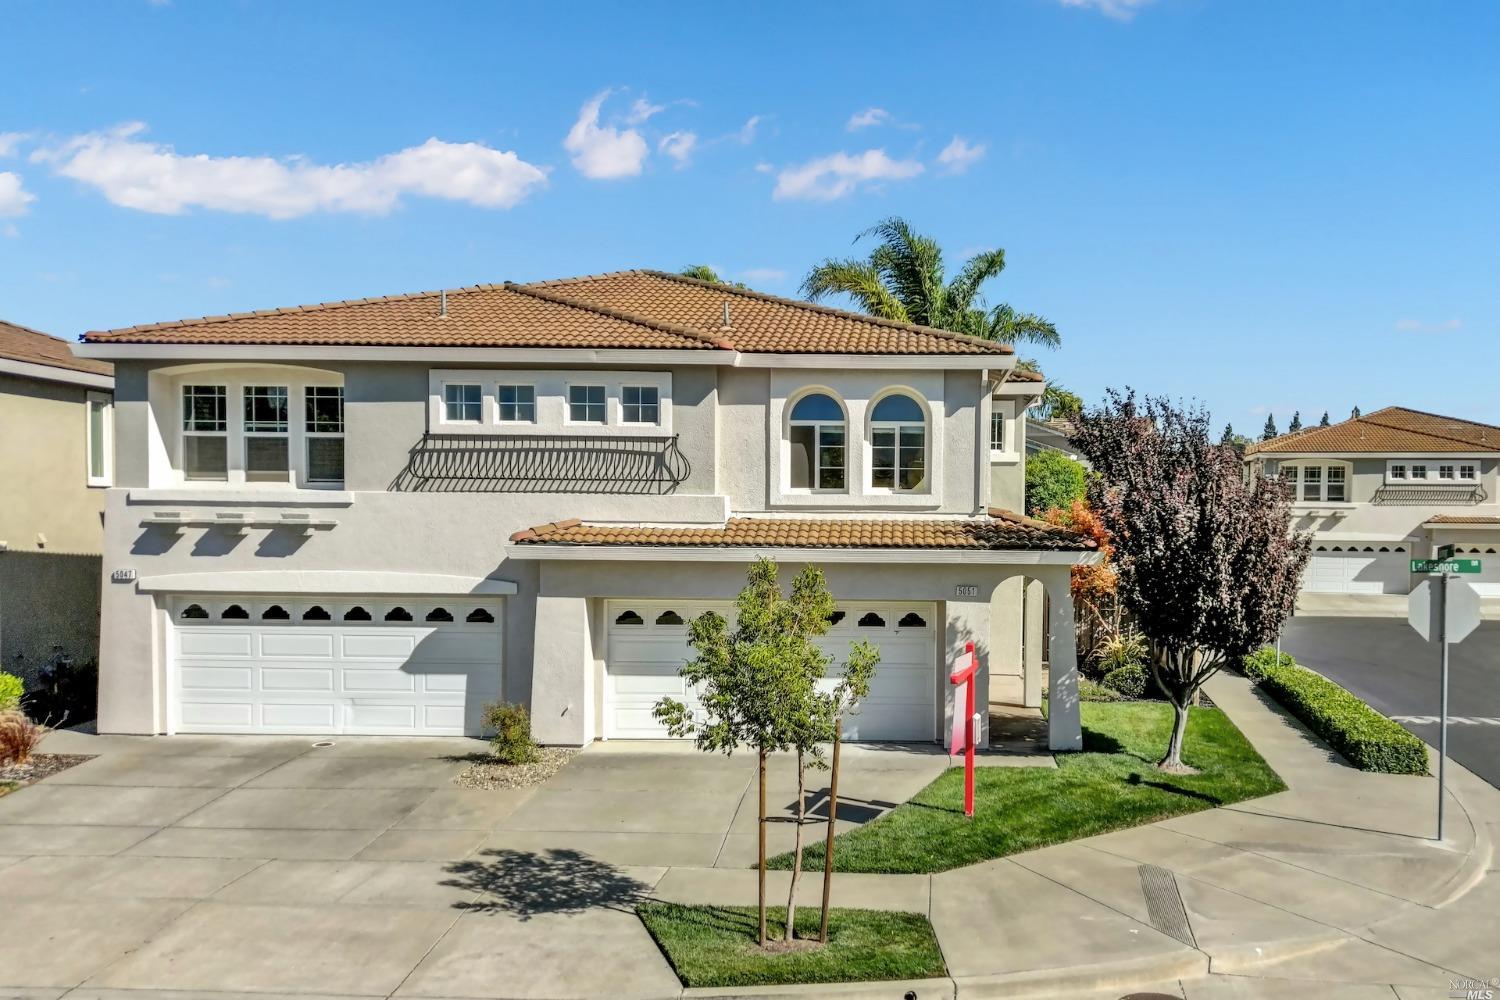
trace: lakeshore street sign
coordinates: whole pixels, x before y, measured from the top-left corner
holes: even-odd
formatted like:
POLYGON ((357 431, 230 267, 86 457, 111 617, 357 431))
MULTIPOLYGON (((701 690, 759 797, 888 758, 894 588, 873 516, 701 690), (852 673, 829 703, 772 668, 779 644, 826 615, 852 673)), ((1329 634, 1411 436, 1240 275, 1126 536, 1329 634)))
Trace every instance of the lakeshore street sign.
MULTIPOLYGON (((1440 671, 1440 719, 1438 769, 1437 840, 1443 841, 1444 833, 1449 687, 1449 645, 1461 641, 1478 627, 1480 620, 1480 601, 1478 591, 1444 568, 1438 575, 1421 581, 1409 594, 1409 623, 1422 637, 1438 646, 1440 671)), ((1456 562, 1471 563, 1478 569, 1479 560, 1448 560, 1447 563, 1456 562)), ((1418 572, 1418 564, 1431 561, 1413 559, 1413 570, 1418 572)))
POLYGON ((1455 573, 1476 574, 1481 571, 1481 561, 1477 559, 1412 559, 1410 563, 1411 573, 1455 573))

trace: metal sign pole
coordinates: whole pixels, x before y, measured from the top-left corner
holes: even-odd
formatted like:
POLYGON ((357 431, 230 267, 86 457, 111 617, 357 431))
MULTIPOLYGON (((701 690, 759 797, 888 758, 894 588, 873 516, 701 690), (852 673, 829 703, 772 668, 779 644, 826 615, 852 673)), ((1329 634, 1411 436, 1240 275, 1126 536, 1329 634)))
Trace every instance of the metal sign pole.
POLYGON ((1440 598, 1438 621, 1438 639, 1441 661, 1440 698, 1440 728, 1438 784, 1437 838, 1441 842, 1444 838, 1445 800, 1445 776, 1447 753, 1449 672, 1448 626, 1447 621, 1449 582, 1454 576, 1446 572, 1441 575, 1440 598))

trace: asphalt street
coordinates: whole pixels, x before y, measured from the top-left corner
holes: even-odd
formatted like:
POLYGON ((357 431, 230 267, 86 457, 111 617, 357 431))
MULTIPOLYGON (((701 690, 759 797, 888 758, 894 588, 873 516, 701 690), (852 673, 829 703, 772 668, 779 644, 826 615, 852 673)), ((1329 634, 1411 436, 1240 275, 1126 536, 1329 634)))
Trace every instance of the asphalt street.
MULTIPOLYGON (((1402 618, 1297 617, 1287 626, 1281 648, 1303 664, 1342 685, 1434 746, 1438 745, 1440 690, 1439 649, 1423 640, 1402 618)), ((1463 642, 1450 647, 1449 750, 1451 757, 1500 788, 1500 622, 1485 622, 1463 642)))

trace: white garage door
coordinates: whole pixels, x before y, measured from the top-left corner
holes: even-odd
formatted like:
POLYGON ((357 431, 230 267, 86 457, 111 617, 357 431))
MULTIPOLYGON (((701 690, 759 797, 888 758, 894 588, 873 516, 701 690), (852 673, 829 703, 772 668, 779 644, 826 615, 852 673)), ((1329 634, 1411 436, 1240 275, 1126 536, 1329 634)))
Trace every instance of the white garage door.
POLYGON ((1303 578, 1303 591, 1321 593, 1378 594, 1404 594, 1410 591, 1410 555, 1405 545, 1365 546, 1330 546, 1316 544, 1303 578))
POLYGON ((1460 544, 1456 546, 1455 557, 1479 559, 1481 563, 1481 571, 1477 574, 1463 574, 1462 579, 1467 582, 1484 598, 1500 598, 1500 546, 1482 546, 1460 544))
POLYGON ((173 602, 173 716, 177 732, 408 735, 478 735, 481 704, 500 696, 502 644, 500 602, 492 599, 377 600, 255 597, 216 599, 182 597, 173 602))
MULTIPOLYGON (((936 605, 920 603, 865 602, 840 605, 834 626, 819 644, 834 657, 827 686, 833 687, 851 642, 867 638, 879 647, 881 654, 869 699, 845 723, 845 736, 850 740, 927 741, 936 738, 936 605)), ((628 739, 661 738, 667 734, 652 716, 652 708, 662 697, 672 697, 696 709, 697 702, 680 677, 680 668, 694 653, 687 643, 687 621, 711 608, 730 618, 734 608, 727 602, 667 602, 613 601, 607 603, 608 657, 606 676, 606 737, 628 739)))

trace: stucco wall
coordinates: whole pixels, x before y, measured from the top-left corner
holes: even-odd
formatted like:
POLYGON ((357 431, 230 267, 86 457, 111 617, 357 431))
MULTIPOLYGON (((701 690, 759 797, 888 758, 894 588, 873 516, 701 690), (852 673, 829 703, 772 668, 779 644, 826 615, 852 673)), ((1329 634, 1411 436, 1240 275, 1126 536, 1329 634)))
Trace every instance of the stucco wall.
POLYGON ((30 684, 55 653, 61 653, 81 662, 98 655, 100 614, 100 556, 46 552, 0 551, 0 670, 18 675, 30 684))
POLYGON ((103 489, 87 487, 87 388, 0 374, 0 538, 11 550, 99 554, 102 539, 101 514, 104 504, 103 489))
MULTIPOLYGON (((1434 503, 1412 504, 1372 504, 1372 499, 1385 483, 1386 457, 1357 457, 1346 460, 1351 468, 1349 506, 1316 503, 1294 504, 1294 525, 1298 530, 1313 531, 1321 540, 1396 540, 1425 537, 1424 522, 1437 514, 1500 516, 1500 458, 1479 458, 1479 487, 1488 498, 1481 503, 1447 504, 1434 503), (1311 511, 1326 515, 1336 510, 1337 516, 1311 516, 1311 511)), ((1278 460, 1267 460, 1266 475, 1275 475, 1280 465, 1278 460)))

